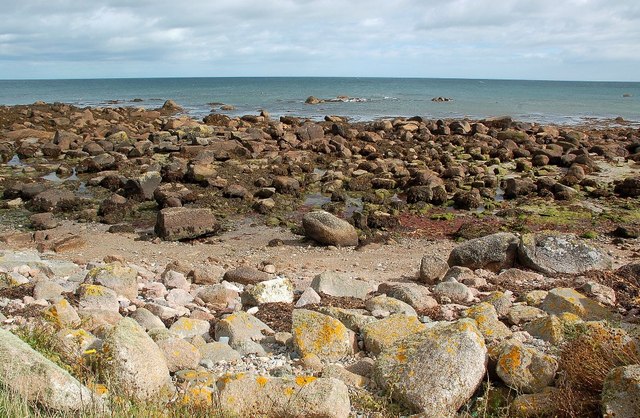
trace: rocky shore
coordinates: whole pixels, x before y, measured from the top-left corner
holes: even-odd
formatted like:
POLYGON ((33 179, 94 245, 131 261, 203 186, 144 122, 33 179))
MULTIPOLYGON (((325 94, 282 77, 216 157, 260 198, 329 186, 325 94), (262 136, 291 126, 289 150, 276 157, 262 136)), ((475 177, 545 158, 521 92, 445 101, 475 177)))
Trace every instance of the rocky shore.
POLYGON ((319 122, 289 117, 274 119, 266 112, 234 119, 214 112, 200 121, 182 115, 180 105, 168 100, 161 108, 80 108, 58 103, 0 107, 0 407, 17 399, 48 412, 127 415, 122 398, 187 415, 357 417, 414 416, 639 416, 640 385, 640 245, 640 130, 623 123, 601 128, 541 126, 502 117, 479 121, 403 118, 353 123, 336 115, 319 122))

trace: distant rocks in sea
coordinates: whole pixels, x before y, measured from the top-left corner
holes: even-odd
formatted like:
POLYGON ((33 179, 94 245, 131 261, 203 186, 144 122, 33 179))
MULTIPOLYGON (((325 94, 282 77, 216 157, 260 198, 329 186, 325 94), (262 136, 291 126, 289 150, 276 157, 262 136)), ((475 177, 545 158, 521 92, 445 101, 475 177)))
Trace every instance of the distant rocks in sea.
POLYGON ((432 102, 449 102, 454 100, 451 98, 439 96, 431 99, 432 102))
POLYGON ((327 102, 331 103, 344 102, 342 103, 353 102, 366 102, 368 99, 363 98, 340 95, 335 98, 322 99, 314 96, 309 96, 305 101, 306 104, 312 104, 312 105, 316 104, 327 103, 327 102))

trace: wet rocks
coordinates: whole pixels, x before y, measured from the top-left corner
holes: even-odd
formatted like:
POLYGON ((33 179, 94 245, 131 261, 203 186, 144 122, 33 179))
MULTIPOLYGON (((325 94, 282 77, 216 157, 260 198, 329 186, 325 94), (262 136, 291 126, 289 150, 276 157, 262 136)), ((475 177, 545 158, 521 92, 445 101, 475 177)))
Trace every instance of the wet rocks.
POLYGON ((356 246, 358 243, 358 237, 356 229, 349 223, 325 211, 315 211, 307 214, 303 217, 303 227, 305 236, 316 241, 321 244, 339 246, 356 246))
POLYGON ((175 241, 198 238, 202 236, 214 234, 219 231, 220 225, 215 215, 211 210, 202 208, 193 208, 175 207, 162 209, 158 214, 155 229, 156 234, 164 240, 175 241))

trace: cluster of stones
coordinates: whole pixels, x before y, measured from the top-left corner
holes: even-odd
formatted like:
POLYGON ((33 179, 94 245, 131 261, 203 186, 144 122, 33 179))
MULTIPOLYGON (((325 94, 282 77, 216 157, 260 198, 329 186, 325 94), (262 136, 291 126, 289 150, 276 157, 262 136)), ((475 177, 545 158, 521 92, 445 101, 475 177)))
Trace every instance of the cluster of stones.
MULTIPOLYGON (((292 416, 347 417, 351 412, 349 387, 385 391, 411 411, 429 417, 450 417, 468 401, 489 373, 520 394, 513 405, 524 416, 538 416, 552 409, 559 350, 572 325, 597 330, 612 327, 607 320, 616 319, 619 340, 636 351, 640 329, 616 312, 614 289, 588 281, 579 289, 556 287, 548 291, 534 290, 516 299, 508 287, 524 283, 553 284, 552 273, 580 274, 587 270, 611 268, 611 259, 601 251, 571 235, 547 233, 518 236, 502 232, 462 243, 446 257, 425 252, 415 282, 386 282, 378 286, 329 271, 317 275, 309 287, 297 294, 291 279, 276 274, 277 268, 259 270, 248 267, 199 271, 177 262, 155 270, 113 259, 80 267, 72 262, 44 260, 36 252, 0 252, 0 289, 31 286, 30 294, 18 299, 0 298, 1 311, 18 314, 3 316, 0 343, 0 382, 30 400, 60 411, 102 407, 112 392, 143 399, 174 398, 186 404, 213 405, 232 416, 292 416), (66 362, 100 360, 110 391, 97 391, 99 384, 87 388, 9 332, 34 320, 19 315, 29 307, 37 307, 41 318, 56 328, 56 341, 66 362), (265 303, 289 304, 293 310, 290 330, 276 332, 256 316, 265 303), (361 299, 365 309, 348 309, 321 303, 328 295, 361 299), (438 319, 423 313, 440 311, 438 319), (492 285, 508 290, 491 291, 492 285)), ((639 365, 615 368, 607 378, 603 406, 606 413, 619 417, 638 416, 639 365)), ((315 213, 304 227, 313 232, 335 224, 328 213, 315 213)), ((625 267, 631 271, 640 271, 638 265, 625 267)))
MULTIPOLYGON (((340 117, 328 116, 322 123, 291 117, 270 118, 267 112, 235 118, 213 113, 200 122, 186 116, 174 116, 181 108, 169 100, 162 108, 154 110, 139 108, 77 108, 64 104, 0 107, 0 158, 11 175, 0 175, 4 207, 25 207, 36 213, 70 212, 78 217, 116 224, 135 214, 143 202, 155 202, 157 210, 186 206, 208 207, 221 212, 243 208, 263 214, 288 213, 305 193, 319 191, 330 196, 335 211, 340 211, 351 196, 360 197, 365 205, 354 221, 359 228, 393 227, 399 221, 395 215, 402 207, 417 208, 452 204, 461 210, 489 207, 503 190, 505 200, 533 196, 564 200, 582 196, 602 197, 614 194, 623 197, 640 197, 640 178, 631 177, 614 184, 599 182, 588 174, 598 171, 598 161, 639 160, 640 141, 637 131, 629 127, 607 132, 570 130, 513 121, 507 117, 478 121, 432 121, 417 117, 352 124, 340 117), (41 177, 54 170, 59 181, 52 182, 41 177)), ((55 219, 46 214, 31 220, 37 228, 55 227, 55 219)), ((218 226, 214 226, 202 233, 213 233, 218 226)), ((167 239, 183 239, 180 233, 167 239)))

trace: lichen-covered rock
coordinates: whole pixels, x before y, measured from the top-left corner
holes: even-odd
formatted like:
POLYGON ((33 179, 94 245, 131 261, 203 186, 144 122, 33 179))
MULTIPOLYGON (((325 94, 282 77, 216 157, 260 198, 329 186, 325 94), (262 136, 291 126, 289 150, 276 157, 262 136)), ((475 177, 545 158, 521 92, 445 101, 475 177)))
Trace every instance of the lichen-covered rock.
POLYGON ((192 369, 197 367, 202 356, 199 350, 194 346, 182 338, 165 338, 157 341, 156 343, 164 356, 167 363, 167 366, 170 372, 175 372, 186 369, 192 369))
POLYGON ((220 228, 220 224, 215 215, 210 209, 204 208, 169 207, 159 211, 155 227, 155 233, 164 240, 171 241, 176 241, 188 239, 192 239, 207 235, 215 234, 220 228))
POLYGON ((124 267, 119 261, 94 268, 88 272, 85 279, 85 283, 101 285, 113 290, 118 294, 124 296, 130 300, 135 300, 138 294, 137 271, 125 265, 124 267))
POLYGON ((194 319, 182 317, 172 324, 169 330, 171 332, 182 338, 191 338, 196 336, 200 336, 206 339, 210 338, 209 337, 210 324, 208 321, 199 319, 194 319))
POLYGON ((606 378, 603 386, 602 399, 602 412, 604 417, 627 418, 632 418, 640 416, 640 365, 627 365, 629 366, 617 367, 610 371, 606 378))
POLYGON ((120 306, 115 291, 104 286, 89 284, 83 284, 78 287, 79 304, 79 308, 81 311, 86 310, 94 310, 118 312, 120 306))
POLYGON ((518 245, 518 239, 514 234, 502 232, 470 240, 459 245, 453 249, 449 256, 448 263, 451 266, 463 266, 474 270, 480 268, 496 272, 513 266, 516 257, 518 245))
POLYGON ((294 296, 294 285, 290 280, 284 277, 278 277, 278 278, 261 282, 244 290, 242 297, 243 304, 250 306, 260 305, 266 303, 292 303, 294 296))
POLYGON ((381 354, 376 361, 374 376, 377 382, 397 400, 417 412, 422 412, 425 417, 452 417, 460 406, 464 404, 473 394, 482 381, 486 371, 487 359, 487 350, 484 341, 473 320, 464 319, 451 324, 438 324, 427 330, 401 339, 381 354))
POLYGON ((400 314, 395 314, 387 318, 370 323, 364 326, 362 332, 365 349, 369 352, 375 355, 379 354, 385 349, 391 346, 398 340, 409 335, 417 333, 426 330, 426 326, 419 321, 415 315, 411 316, 400 314))
POLYGON ((273 330, 257 318, 245 312, 240 311, 227 316, 216 323, 215 332, 216 341, 223 337, 228 337, 231 345, 238 341, 248 340, 251 341, 261 341, 265 336, 265 334, 270 335, 274 334, 273 330))
POLYGON ((558 367, 558 363, 554 358, 539 351, 533 348, 525 346, 518 342, 509 342, 503 346, 499 355, 496 368, 497 375, 510 387, 518 391, 526 393, 534 393, 539 392, 544 388, 552 383, 558 367))
POLYGON ((201 360, 204 361, 210 362, 214 365, 219 362, 223 361, 228 362, 232 362, 242 358, 241 354, 227 344, 219 342, 210 342, 198 348, 201 354, 201 360))
POLYGON ((503 323, 499 319, 495 307, 491 304, 487 302, 482 302, 464 311, 464 315, 476 321, 478 329, 483 335, 486 341, 489 342, 511 336, 512 334, 511 330, 503 323))
POLYGON ((585 320, 599 320, 612 318, 612 313, 605 307, 597 302, 570 288, 556 288, 549 291, 540 308, 549 314, 571 313, 585 320))
POLYGON ((365 301, 365 308, 371 312, 378 311, 383 311, 392 314, 401 314, 409 316, 417 316, 415 309, 408 304, 400 300, 384 295, 379 295, 365 301))
POLYGON ((573 274, 580 274, 590 270, 607 270, 612 268, 612 259, 600 250, 592 246, 574 235, 548 231, 534 234, 524 234, 521 238, 518 248, 518 259, 521 264, 544 274, 554 274, 558 273, 573 274))
POLYGON ((422 311, 434 308, 438 305, 438 303, 426 286, 416 283, 383 283, 378 287, 378 291, 398 300, 402 301, 410 305, 413 309, 422 311))
POLYGON ((549 342, 554 345, 558 345, 564 340, 567 327, 580 322, 580 318, 575 315, 567 313, 559 315, 551 315, 536 319, 524 325, 523 329, 533 336, 549 342))
POLYGON ((19 338, 10 332, 0 328, 0 384, 8 390, 13 391, 28 402, 36 403, 48 409, 60 411, 90 411, 92 407, 103 408, 102 401, 93 396, 90 390, 83 385, 67 372, 33 349, 19 338))
POLYGON ((310 354, 316 354, 321 360, 333 361, 341 359, 353 353, 353 341, 352 336, 349 331, 341 322, 336 319, 324 314, 304 309, 295 309, 292 315, 292 324, 293 344, 296 351, 303 357, 310 354))
POLYGON ((349 329, 357 333, 365 326, 370 323, 378 320, 374 316, 369 315, 367 311, 362 309, 348 309, 329 306, 321 306, 316 310, 319 312, 337 319, 345 325, 349 329))
POLYGON ((311 286, 316 292, 325 294, 330 296, 347 297, 352 297, 360 299, 365 299, 368 293, 374 291, 375 287, 370 283, 363 280, 352 279, 333 271, 326 271, 314 277, 311 286))
POLYGON ((514 304, 509 310, 506 316, 507 321, 511 324, 516 325, 520 325, 524 323, 529 322, 538 318, 543 317, 548 315, 540 309, 533 306, 529 306, 524 304, 514 304))
POLYGON ((62 298, 57 302, 44 310, 43 315, 46 320, 53 323, 59 327, 75 327, 80 325, 81 319, 76 310, 69 303, 66 299, 62 298))
POLYGON ((218 380, 217 385, 219 392, 220 407, 223 415, 244 417, 257 416, 268 418, 278 418, 286 416, 299 416, 319 418, 348 418, 351 409, 348 389, 346 385, 339 380, 331 378, 319 378, 308 376, 301 376, 282 378, 277 378, 243 373, 224 376, 218 380))
POLYGON ((131 318, 124 318, 111 329, 105 337, 102 350, 111 358, 104 370, 111 378, 113 384, 119 390, 128 395, 141 400, 162 396, 167 391, 171 390, 171 382, 167 363, 162 352, 153 340, 149 337, 141 326, 131 318))
POLYGON ((339 246, 356 246, 358 243, 358 237, 356 229, 349 223, 325 211, 314 211, 306 214, 303 218, 303 227, 306 237, 310 238, 321 244, 339 246))

